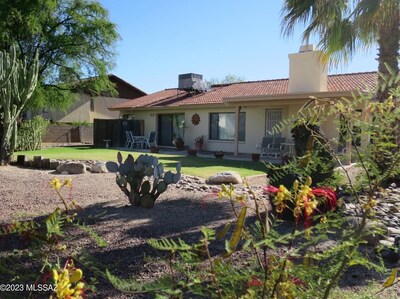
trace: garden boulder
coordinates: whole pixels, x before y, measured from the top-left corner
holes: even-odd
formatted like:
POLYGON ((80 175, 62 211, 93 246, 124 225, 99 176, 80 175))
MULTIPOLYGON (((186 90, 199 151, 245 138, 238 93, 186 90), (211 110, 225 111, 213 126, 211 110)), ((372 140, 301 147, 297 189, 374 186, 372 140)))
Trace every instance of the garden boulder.
POLYGON ((86 172, 86 166, 84 163, 78 162, 68 162, 70 163, 65 163, 61 164, 57 167, 57 171, 58 173, 77 174, 82 174, 86 172))
POLYGON ((97 162, 93 164, 91 168, 91 172, 94 173, 108 173, 109 171, 107 170, 106 163, 104 162, 97 162))
MULTIPOLYGON (((389 235, 389 232, 387 227, 382 222, 376 221, 367 221, 364 231, 365 233, 363 236, 364 241, 366 241, 367 245, 376 246, 378 245, 379 241, 383 239, 389 235)), ((360 224, 362 220, 362 218, 361 217, 353 216, 347 216, 345 219, 345 224, 344 222, 345 227, 349 227, 353 229, 357 228, 360 224)))
POLYGON ((227 171, 225 172, 221 172, 209 177, 206 182, 206 183, 211 184, 240 184, 243 182, 241 177, 239 173, 234 171, 227 171))

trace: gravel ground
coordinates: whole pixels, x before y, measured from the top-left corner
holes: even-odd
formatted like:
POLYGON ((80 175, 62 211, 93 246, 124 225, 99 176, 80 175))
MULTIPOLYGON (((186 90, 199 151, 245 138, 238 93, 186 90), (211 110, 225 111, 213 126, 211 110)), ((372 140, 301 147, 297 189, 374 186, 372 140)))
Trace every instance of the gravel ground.
MULTIPOLYGON (((45 170, 34 170, 7 166, 0 168, 0 225, 16 220, 34 219, 52 212, 57 207, 63 207, 54 191, 50 189, 49 181, 54 177, 61 179, 72 178, 72 190, 63 190, 66 198, 73 198, 85 210, 79 215, 95 232, 108 242, 108 246, 100 248, 86 233, 76 229, 69 230, 64 242, 68 246, 67 250, 59 254, 62 261, 73 255, 88 257, 93 269, 97 267, 104 271, 105 264, 114 275, 127 278, 134 275, 144 281, 153 280, 165 273, 166 267, 156 259, 161 256, 146 243, 147 238, 182 238, 188 242, 196 242, 200 236, 199 229, 204 226, 220 229, 226 222, 235 219, 229 205, 206 192, 182 190, 169 185, 169 190, 160 196, 152 210, 128 206, 128 200, 115 183, 115 174, 96 174, 88 173, 81 175, 61 175, 45 170), (155 256, 156 260, 147 260, 143 256, 155 256)), ((88 297, 105 298, 145 298, 140 295, 125 294, 116 290, 105 280, 100 278, 96 293, 88 297)), ((351 271, 343 281, 345 288, 352 288, 356 291, 361 287, 366 285, 366 280, 371 278, 364 269, 351 271)), ((12 245, 2 244, 0 239, 0 253, 12 250, 12 245)), ((383 293, 375 298, 396 298, 400 291, 397 287, 394 297, 383 293)), ((85 271, 85 277, 96 276, 90 271, 85 271)), ((21 261, 29 270, 32 266, 29 262, 21 261)), ((223 250, 223 244, 216 250, 223 250)))
MULTIPOLYGON (((182 190, 169 185, 168 190, 159 197, 153 209, 136 208, 128 205, 128 200, 115 183, 115 174, 109 173, 104 174, 60 175, 49 171, 20 168, 13 166, 0 167, 0 224, 5 224, 14 220, 31 219, 50 213, 62 205, 56 194, 50 187, 49 182, 54 176, 62 180, 68 178, 72 179, 72 189, 63 189, 66 198, 73 198, 84 210, 80 216, 98 234, 110 244, 103 248, 98 247, 90 237, 78 230, 68 231, 67 245, 74 248, 63 254, 66 258, 71 252, 88 253, 100 265, 109 265, 111 272, 120 276, 139 275, 141 279, 153 279, 164 273, 164 268, 150 263, 146 263, 143 259, 144 255, 158 255, 146 242, 147 238, 180 237, 189 242, 196 242, 200 236, 199 231, 201 226, 220 228, 228 221, 234 219, 230 206, 204 192, 182 190)), ((115 298, 126 298, 112 288, 108 283, 98 286, 97 296, 115 298)))

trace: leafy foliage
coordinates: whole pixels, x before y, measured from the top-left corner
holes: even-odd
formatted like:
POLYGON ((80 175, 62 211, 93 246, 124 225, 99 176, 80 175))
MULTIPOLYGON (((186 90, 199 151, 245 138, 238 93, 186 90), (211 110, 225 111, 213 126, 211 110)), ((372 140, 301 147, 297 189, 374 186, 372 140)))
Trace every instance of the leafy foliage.
POLYGON ((19 126, 18 133, 18 143, 17 150, 22 151, 32 151, 41 149, 41 144, 45 135, 50 122, 42 117, 40 116, 36 116, 31 120, 26 120, 21 122, 19 126))
POLYGON ((114 90, 112 85, 108 79, 107 74, 113 66, 115 57, 114 46, 119 37, 116 31, 116 25, 110 22, 107 10, 96 0, 64 0, 60 1, 46 0, 33 1, 27 0, 0 0, 0 49, 7 50, 14 43, 18 44, 18 52, 19 58, 27 60, 31 64, 36 52, 39 52, 39 83, 34 95, 34 101, 30 103, 29 108, 42 107, 65 107, 73 102, 75 98, 71 92, 87 92, 98 95, 100 92, 114 90))

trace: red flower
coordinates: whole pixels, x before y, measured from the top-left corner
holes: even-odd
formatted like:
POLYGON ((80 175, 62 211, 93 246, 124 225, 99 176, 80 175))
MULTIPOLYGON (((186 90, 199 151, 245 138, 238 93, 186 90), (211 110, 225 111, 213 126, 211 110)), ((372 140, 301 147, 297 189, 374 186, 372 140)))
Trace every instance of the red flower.
POLYGON ((252 287, 256 287, 264 285, 263 284, 263 282, 257 278, 257 277, 253 275, 252 278, 252 280, 247 282, 247 286, 248 288, 252 287))
POLYGON ((332 189, 328 187, 319 187, 315 188, 312 188, 312 193, 317 197, 322 197, 326 200, 324 201, 325 207, 325 211, 329 211, 334 210, 337 204, 337 197, 336 192, 332 189))
POLYGON ((268 186, 267 186, 263 188, 264 192, 265 193, 272 194, 276 195, 278 192, 279 190, 280 189, 271 185, 270 185, 268 186))

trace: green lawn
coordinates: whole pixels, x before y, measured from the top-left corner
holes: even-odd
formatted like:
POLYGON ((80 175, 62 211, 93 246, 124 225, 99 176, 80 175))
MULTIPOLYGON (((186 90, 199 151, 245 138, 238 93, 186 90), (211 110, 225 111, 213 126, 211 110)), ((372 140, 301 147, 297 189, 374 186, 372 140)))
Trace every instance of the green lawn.
MULTIPOLYGON (((266 167, 263 163, 259 162, 243 161, 237 161, 222 159, 215 159, 196 157, 181 155, 154 154, 163 163, 165 168, 172 170, 178 162, 181 162, 182 168, 182 172, 185 174, 197 176, 206 178, 218 172, 230 170, 237 171, 243 177, 265 173, 266 167)), ((78 146, 76 147, 72 147, 52 148, 36 151, 16 152, 15 155, 23 154, 32 158, 39 155, 46 158, 61 159, 91 160, 112 161, 116 161, 116 158, 118 150, 111 149, 95 148, 88 146, 78 146)), ((136 158, 140 153, 124 151, 121 151, 124 158, 130 153, 136 158)))

